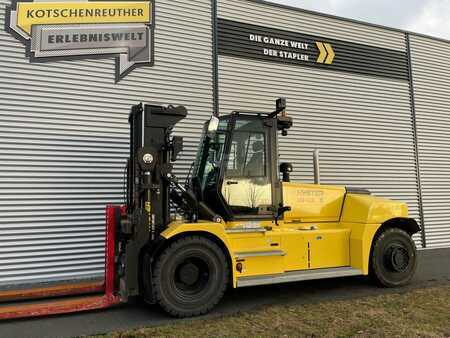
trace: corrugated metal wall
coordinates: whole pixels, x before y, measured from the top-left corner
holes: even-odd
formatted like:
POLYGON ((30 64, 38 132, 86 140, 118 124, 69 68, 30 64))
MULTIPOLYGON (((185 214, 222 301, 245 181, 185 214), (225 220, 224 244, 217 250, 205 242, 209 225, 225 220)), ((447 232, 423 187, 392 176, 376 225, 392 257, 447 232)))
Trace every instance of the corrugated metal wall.
POLYGON ((450 43, 417 36, 411 35, 411 52, 416 113, 419 155, 419 162, 420 166, 426 239, 428 247, 450 246, 450 61, 448 57, 450 53, 450 43))
POLYGON ((123 172, 128 149, 128 128, 127 119, 130 106, 142 100, 159 103, 184 104, 189 108, 189 117, 178 130, 186 137, 181 170, 186 172, 199 136, 199 121, 205 120, 212 112, 212 71, 211 10, 209 1, 161 0, 156 2, 155 66, 137 69, 114 85, 114 59, 51 62, 47 64, 30 64, 24 53, 24 46, 4 30, 5 7, 9 2, 0 0, 0 257, 0 287, 15 287, 20 283, 101 276, 104 268, 104 208, 106 203, 121 203, 123 199, 123 172))
MULTIPOLYGON (((305 182, 313 182, 312 151, 317 148, 321 150, 321 183, 346 185, 369 188, 374 194, 408 202, 411 216, 419 221, 418 190, 409 85, 408 81, 358 75, 346 72, 328 71, 273 62, 258 61, 219 55, 219 95, 220 111, 224 113, 234 109, 269 111, 273 110, 276 97, 287 97, 288 114, 294 117, 294 125, 287 138, 280 138, 281 160, 292 162, 294 166, 293 178, 305 182)), ((308 34, 406 51, 405 37, 402 33, 379 29, 343 21, 244 0, 221 0, 219 4, 218 16, 222 18, 308 34)), ((416 236, 417 242, 420 243, 420 236, 416 236)))
POLYGON ((379 47, 381 47, 405 51, 405 43, 404 34, 381 28, 377 28, 367 25, 351 23, 340 19, 322 16, 302 11, 302 12, 270 5, 256 1, 238 0, 218 0, 218 17, 244 22, 250 24, 265 26, 312 35, 320 35, 332 39, 337 39, 379 47))

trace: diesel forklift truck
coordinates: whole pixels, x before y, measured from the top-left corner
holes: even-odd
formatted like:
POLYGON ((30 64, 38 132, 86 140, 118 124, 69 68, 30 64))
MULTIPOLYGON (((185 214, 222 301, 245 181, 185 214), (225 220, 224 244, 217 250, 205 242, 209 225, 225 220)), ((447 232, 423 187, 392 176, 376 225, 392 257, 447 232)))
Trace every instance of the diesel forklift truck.
POLYGON ((184 106, 162 106, 139 104, 132 107, 129 117, 130 129, 130 155, 127 165, 127 200, 125 206, 106 206, 106 254, 104 295, 58 300, 36 306, 17 306, 9 311, 0 309, 0 318, 46 315, 108 307, 136 296, 151 304, 158 304, 169 314, 176 317, 189 317, 207 313, 220 301, 226 289, 280 283, 369 274, 377 284, 386 287, 401 287, 411 280, 417 265, 416 248, 411 236, 421 230, 414 219, 409 218, 406 204, 373 196, 365 189, 301 183, 289 181, 293 166, 288 163, 278 164, 278 135, 286 136, 293 123, 292 117, 287 116, 285 99, 277 99, 275 111, 270 113, 238 111, 218 117, 214 115, 204 125, 197 155, 186 181, 182 184, 173 173, 173 165, 183 147, 182 137, 172 135, 173 128, 188 115, 184 106))

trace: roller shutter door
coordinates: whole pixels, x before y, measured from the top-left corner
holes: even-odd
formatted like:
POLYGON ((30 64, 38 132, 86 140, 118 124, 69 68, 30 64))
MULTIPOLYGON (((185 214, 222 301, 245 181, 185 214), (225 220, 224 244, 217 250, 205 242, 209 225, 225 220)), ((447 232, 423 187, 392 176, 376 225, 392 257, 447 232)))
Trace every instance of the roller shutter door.
POLYGON ((209 1, 163 0, 156 1, 155 66, 136 69, 117 84, 114 84, 114 58, 30 64, 26 58, 24 46, 4 30, 5 7, 9 2, 0 0, 0 65, 1 69, 0 98, 0 289, 44 281, 102 277, 104 265, 104 208, 107 203, 123 203, 123 177, 128 148, 128 112, 131 105, 142 101, 167 104, 185 104, 189 111, 189 117, 176 131, 185 136, 185 147, 179 168, 186 172, 200 134, 199 123, 212 113, 211 12, 209 1))
POLYGON ((450 43, 412 35, 410 39, 414 89, 417 125, 419 161, 420 165, 426 239, 428 247, 450 246, 450 79, 450 61, 448 57, 450 53, 450 43))
MULTIPOLYGON (((288 161, 294 164, 293 179, 313 183, 313 165, 312 154, 314 149, 320 149, 321 183, 368 188, 376 195, 407 202, 410 210, 410 215, 419 221, 418 190, 409 85, 408 81, 372 76, 364 76, 351 73, 316 69, 311 67, 293 66, 277 62, 270 62, 219 55, 219 98, 221 114, 237 109, 252 110, 267 112, 273 110, 276 97, 287 97, 288 112, 294 119, 294 127, 290 129, 288 137, 280 138, 280 161, 288 161)), ((405 38, 404 34, 313 15, 299 11, 293 11, 251 1, 233 0, 219 2, 219 17, 226 19, 263 26, 367 44, 383 48, 392 47, 405 51, 405 38)), ((420 236, 416 236, 416 241, 420 246, 420 236)))

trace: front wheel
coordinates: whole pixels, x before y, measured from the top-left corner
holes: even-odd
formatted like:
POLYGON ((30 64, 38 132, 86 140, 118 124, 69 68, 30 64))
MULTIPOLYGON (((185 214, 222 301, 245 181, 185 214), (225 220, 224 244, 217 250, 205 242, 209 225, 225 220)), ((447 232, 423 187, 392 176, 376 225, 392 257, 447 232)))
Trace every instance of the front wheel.
POLYGON ((389 228, 384 231, 375 239, 370 260, 370 274, 377 284, 387 287, 398 287, 408 284, 411 280, 415 272, 417 265, 417 254, 415 245, 410 235, 401 229, 395 228, 389 228))
POLYGON ((158 304, 168 313, 176 317, 189 317, 207 313, 220 301, 227 287, 229 276, 229 269, 227 259, 218 245, 209 239, 197 236, 180 238, 168 246, 157 259, 153 272, 153 290, 158 304))

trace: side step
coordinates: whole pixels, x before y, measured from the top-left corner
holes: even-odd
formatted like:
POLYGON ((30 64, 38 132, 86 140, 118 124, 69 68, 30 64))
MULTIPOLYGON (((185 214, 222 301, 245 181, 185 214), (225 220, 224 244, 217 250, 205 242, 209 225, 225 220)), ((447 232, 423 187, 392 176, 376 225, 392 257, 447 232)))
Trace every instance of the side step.
POLYGON ((336 268, 319 269, 295 271, 278 274, 265 275, 257 276, 241 277, 237 279, 237 287, 242 287, 273 284, 320 279, 363 275, 362 271, 351 267, 340 267, 336 268))
POLYGON ((19 318, 44 316, 92 310, 106 308, 119 303, 119 300, 115 297, 109 297, 106 295, 94 295, 96 296, 75 297, 47 300, 0 305, 0 320, 14 319, 19 318))

